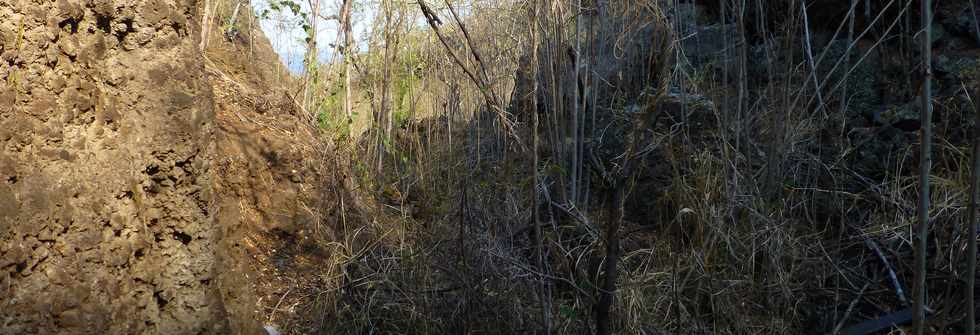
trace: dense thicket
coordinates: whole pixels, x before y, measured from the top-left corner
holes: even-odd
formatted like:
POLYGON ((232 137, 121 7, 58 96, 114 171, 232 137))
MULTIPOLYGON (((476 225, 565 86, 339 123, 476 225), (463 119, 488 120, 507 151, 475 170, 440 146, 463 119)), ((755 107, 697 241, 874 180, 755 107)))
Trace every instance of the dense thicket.
MULTIPOLYGON (((933 237, 925 241, 926 333, 961 333, 969 315, 962 294, 975 276, 968 234, 972 131, 976 110, 980 45, 975 6, 966 0, 935 3, 933 23, 924 25, 919 1, 630 1, 573 1, 366 3, 380 6, 367 51, 351 55, 355 107, 372 116, 353 137, 359 158, 353 167, 360 188, 402 215, 397 228, 387 221, 370 226, 378 237, 396 229, 403 240, 376 244, 370 256, 350 260, 345 284, 359 287, 345 292, 337 316, 345 328, 440 332, 817 333, 865 334, 912 322, 918 197, 923 194, 933 237), (929 123, 934 130, 931 170, 925 171, 931 192, 922 192, 918 182, 924 100, 935 110, 929 123)), ((334 78, 325 91, 339 93, 344 81, 334 78)), ((343 115, 336 103, 322 116, 343 115)))

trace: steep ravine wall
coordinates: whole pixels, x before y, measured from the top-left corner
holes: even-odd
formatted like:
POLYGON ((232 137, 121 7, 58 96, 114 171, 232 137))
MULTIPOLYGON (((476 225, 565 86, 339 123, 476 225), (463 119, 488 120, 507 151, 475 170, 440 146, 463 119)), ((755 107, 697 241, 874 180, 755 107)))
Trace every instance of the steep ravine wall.
POLYGON ((114 1, 110 0, 4 0, 0 2, 0 334, 84 333, 89 334, 188 334, 229 332, 215 278, 215 229, 212 224, 211 157, 213 150, 213 99, 198 48, 199 31, 195 0, 114 1))

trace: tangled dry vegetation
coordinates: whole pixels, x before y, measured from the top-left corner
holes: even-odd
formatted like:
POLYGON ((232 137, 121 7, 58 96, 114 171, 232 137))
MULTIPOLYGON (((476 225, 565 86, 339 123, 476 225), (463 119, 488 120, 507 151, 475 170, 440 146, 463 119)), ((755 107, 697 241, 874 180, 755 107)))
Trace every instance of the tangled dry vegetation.
MULTIPOLYGON (((320 241, 333 256, 322 267, 326 284, 307 299, 309 322, 296 332, 373 333, 498 333, 760 334, 901 332, 911 317, 918 161, 916 86, 918 14, 912 2, 806 1, 769 4, 762 2, 598 1, 573 2, 530 1, 410 3, 380 1, 368 52, 352 55, 354 102, 339 97, 345 88, 340 64, 325 64, 310 114, 344 160, 344 186, 353 196, 339 196, 341 209, 324 222, 334 232, 320 241), (367 130, 355 132, 330 120, 342 116, 348 103, 367 115, 355 122, 367 130)), ((966 313, 961 294, 967 279, 965 247, 971 164, 969 125, 976 112, 978 37, 960 22, 968 1, 940 4, 937 21, 946 31, 935 42, 937 85, 931 220, 934 232, 928 246, 928 333, 960 333, 966 313)))

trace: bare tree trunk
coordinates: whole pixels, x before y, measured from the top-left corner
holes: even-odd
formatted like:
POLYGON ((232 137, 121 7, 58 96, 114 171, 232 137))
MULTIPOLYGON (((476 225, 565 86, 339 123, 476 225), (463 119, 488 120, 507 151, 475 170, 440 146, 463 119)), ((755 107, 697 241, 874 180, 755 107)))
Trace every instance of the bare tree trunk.
MULTIPOLYGON (((532 203, 533 229, 535 240, 534 257, 538 271, 544 272, 543 245, 543 239, 540 221, 540 209, 538 188, 540 184, 540 178, 538 170, 539 162, 539 137, 538 92, 539 88, 538 67, 538 7, 537 1, 532 1, 529 16, 529 40, 532 56, 530 62, 532 85, 532 90, 529 94, 531 100, 528 112, 531 112, 532 150, 532 173, 533 177, 532 190, 532 203)), ((540 315, 545 334, 551 334, 550 301, 545 280, 542 276, 541 281, 541 288, 538 292, 538 297, 541 310, 540 315)))
POLYGON ((660 99, 670 84, 669 74, 671 67, 666 61, 673 53, 669 44, 661 46, 662 53, 654 65, 660 67, 654 77, 659 91, 648 99, 642 111, 633 117, 633 123, 631 131, 627 135, 627 141, 622 158, 620 171, 617 175, 606 203, 609 220, 605 233, 606 256, 604 270, 604 275, 601 285, 595 313, 596 331, 598 335, 605 335, 610 333, 610 311, 614 298, 618 273, 617 267, 620 256, 620 242, 619 231, 624 221, 624 208, 627 195, 627 191, 634 180, 634 167, 641 164, 644 156, 637 152, 643 131, 655 125, 662 111, 656 107, 660 99))
POLYGON ((777 94, 773 64, 772 48, 769 41, 769 33, 766 22, 765 9, 761 0, 756 0, 756 4, 758 19, 758 30, 764 35, 764 46, 767 78, 768 82, 766 90, 773 108, 770 118, 770 129, 771 133, 769 151, 767 156, 765 186, 765 195, 769 201, 777 201, 781 192, 782 184, 783 145, 785 116, 788 109, 775 107, 775 103, 777 94))
POLYGON ((801 11, 804 22, 803 30, 804 34, 804 38, 803 42, 805 47, 805 55, 810 69, 811 76, 814 86, 814 92, 818 101, 818 106, 815 111, 819 112, 823 110, 824 103, 820 85, 817 76, 817 70, 812 51, 812 44, 810 34, 810 27, 808 18, 806 0, 801 0, 801 11))
MULTIPOLYGON (((966 288, 964 294, 966 298, 967 317, 965 329, 965 334, 976 334, 975 294, 977 255, 977 207, 980 176, 980 109, 977 108, 977 99, 980 99, 980 88, 977 88, 973 101, 974 112, 976 115, 976 119, 974 127, 974 165, 971 183, 972 188, 971 192, 970 215, 968 226, 967 240, 968 244, 967 249, 967 257, 966 288)), ((980 24, 976 15, 977 9, 976 2, 971 0, 971 11, 973 14, 974 28, 974 32, 980 39, 980 24)))
POLYGON ((974 125, 973 152, 973 168, 971 176, 971 185, 967 237, 967 256, 966 285, 964 295, 966 300, 965 305, 967 310, 965 330, 964 334, 976 334, 975 327, 976 320, 975 317, 974 291, 975 287, 977 254, 977 224, 978 192, 980 188, 977 181, 980 181, 980 112, 975 106, 974 110, 976 117, 974 125))
POLYGON ((347 121, 348 131, 353 122, 352 117, 352 91, 351 87, 352 79, 351 80, 353 62, 352 58, 355 52, 354 47, 351 20, 351 8, 354 0, 344 0, 341 11, 342 23, 342 27, 344 35, 344 56, 345 68, 344 72, 345 82, 345 101, 344 108, 347 121))
POLYGON ((573 147, 571 151, 571 169, 570 196, 569 200, 572 206, 578 208, 579 180, 579 171, 580 159, 578 150, 581 139, 579 136, 580 98, 581 93, 580 86, 580 75, 581 43, 581 21, 582 5, 581 0, 578 0, 575 12, 575 56, 572 63, 573 68, 573 88, 572 90, 573 104, 571 112, 572 143, 573 147))
MULTIPOLYGON (((730 66, 722 66, 722 87, 720 91, 722 95, 722 104, 718 107, 717 112, 720 116, 722 128, 719 133, 724 144, 722 151, 725 162, 731 164, 726 164, 727 177, 730 178, 724 184, 726 194, 733 195, 737 188, 737 164, 735 160, 737 156, 737 143, 734 152, 732 152, 733 133, 732 118, 729 113, 730 109, 730 102, 728 89, 730 66)), ((720 16, 722 27, 722 36, 729 36, 728 25, 729 21, 727 12, 728 8, 727 0, 719 0, 720 16)), ((730 59, 730 50, 731 42, 728 38, 723 41, 723 59, 730 59)), ((734 209, 734 196, 732 196, 732 206, 734 209)))
MULTIPOLYGON (((588 49, 589 59, 587 62, 587 79, 585 87, 585 96, 583 100, 585 107, 583 114, 582 137, 585 137, 586 119, 587 115, 591 114, 590 138, 596 138, 596 113, 600 86, 595 84, 598 80, 592 73, 592 68, 598 66, 596 41, 600 41, 596 26, 596 22, 601 16, 599 12, 601 10, 602 2, 597 0, 591 4, 590 12, 592 12, 589 21, 589 39, 588 49)), ((583 179, 584 187, 581 211, 586 213, 589 209, 590 196, 593 188, 592 181, 586 173, 583 179)), ((583 159, 586 159, 584 140, 580 149, 583 159)))
POLYGON ((214 7, 214 0, 205 0, 205 4, 204 13, 202 16, 202 21, 201 38, 199 46, 200 51, 204 52, 207 47, 210 29, 210 22, 212 18, 212 14, 214 7))
MULTIPOLYGON (((556 0, 548 1, 548 31, 550 35, 546 43, 548 47, 546 56, 549 82, 549 91, 551 103, 549 110, 552 123, 552 128, 550 132, 553 160, 566 172, 566 140, 564 117, 566 107, 561 88, 564 81, 566 57, 563 55, 564 39, 562 24, 563 20, 559 11, 560 3, 556 4, 556 0)), ((556 181, 560 202, 567 203, 569 198, 566 177, 557 175, 556 181)))
MULTIPOLYGON (((737 1, 737 7, 733 8, 735 11, 737 42, 736 58, 737 62, 736 74, 738 78, 736 114, 734 122, 735 128, 735 153, 741 153, 749 147, 748 145, 742 145, 743 140, 748 143, 750 139, 748 135, 743 135, 743 130, 747 123, 744 116, 748 109, 748 91, 747 56, 748 50, 745 42, 747 41, 746 37, 745 10, 746 7, 745 0, 737 1)), ((739 190, 740 177, 738 171, 737 158, 733 164, 734 172, 734 189, 739 190)), ((751 169, 751 167, 754 163, 747 159, 746 161, 747 169, 751 169)))
POLYGON ((920 118, 921 127, 920 134, 920 170, 919 183, 920 191, 918 207, 918 240, 916 244, 914 324, 914 335, 924 335, 925 325, 927 248, 929 226, 930 185, 929 180, 931 166, 931 143, 932 137, 931 114, 932 110, 931 99, 931 82, 932 78, 931 57, 931 0, 922 0, 921 14, 922 34, 921 38, 923 75, 920 118))
MULTIPOLYGON (((848 34, 846 39, 846 43, 849 48, 845 49, 844 62, 845 69, 849 69, 851 66, 851 53, 849 47, 853 42, 854 36, 854 28, 856 13, 855 13, 857 2, 857 0, 851 0, 851 5, 848 14, 848 34)), ((849 106, 848 95, 848 75, 841 79, 842 83, 840 103, 840 112, 842 120, 846 120, 846 114, 849 106)))
POLYGON ((320 0, 311 0, 310 7, 312 12, 310 16, 310 30, 308 33, 307 49, 304 79, 303 81, 304 97, 303 103, 305 110, 312 115, 307 115, 310 123, 315 123, 316 119, 316 108, 313 108, 314 93, 315 89, 311 87, 312 82, 316 72, 317 56, 317 37, 316 35, 320 0))
POLYGON ((391 35, 390 28, 392 15, 389 0, 382 0, 381 4, 384 20, 383 36, 384 40, 384 44, 382 58, 382 68, 381 96, 380 107, 374 116, 374 121, 377 132, 377 171, 380 175, 382 169, 385 142, 389 135, 386 130, 385 121, 388 111, 388 91, 390 80, 390 69, 389 56, 391 52, 391 43, 390 45, 391 35))
POLYGON ((622 178, 613 189, 607 201, 607 210, 610 216, 610 220, 605 233, 606 255, 604 266, 604 275, 600 289, 599 298, 596 307, 596 334, 601 335, 606 335, 610 333, 610 311, 614 298, 616 288, 617 268, 619 257, 619 238, 618 233, 623 221, 625 192, 627 185, 626 178, 622 178))
POLYGON ((382 3, 384 19, 384 39, 382 87, 381 98, 381 106, 376 117, 376 125, 379 131, 378 152, 378 162, 377 168, 379 172, 382 170, 383 160, 383 156, 385 152, 385 141, 390 141, 391 132, 393 127, 393 116, 391 110, 392 101, 391 96, 392 74, 392 68, 397 61, 400 38, 400 30, 403 18, 402 16, 396 14, 391 0, 383 0, 382 3))

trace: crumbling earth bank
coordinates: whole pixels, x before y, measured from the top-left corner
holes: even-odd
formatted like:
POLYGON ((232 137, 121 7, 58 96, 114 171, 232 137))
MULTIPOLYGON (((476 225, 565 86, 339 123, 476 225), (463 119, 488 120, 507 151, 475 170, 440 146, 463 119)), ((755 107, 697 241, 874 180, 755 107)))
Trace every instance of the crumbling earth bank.
POLYGON ((198 31, 194 0, 0 0, 0 334, 84 333, 89 334, 188 334, 229 332, 215 280, 215 230, 212 225, 210 173, 213 102, 197 47, 198 31))

